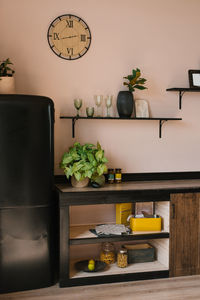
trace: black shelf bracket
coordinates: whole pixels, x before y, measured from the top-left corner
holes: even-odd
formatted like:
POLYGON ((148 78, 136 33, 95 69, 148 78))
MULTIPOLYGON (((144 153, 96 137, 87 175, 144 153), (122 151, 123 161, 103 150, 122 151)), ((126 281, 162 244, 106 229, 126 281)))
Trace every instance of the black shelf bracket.
POLYGON ((179 108, 181 111, 182 105, 182 100, 183 94, 186 92, 184 91, 183 91, 179 90, 179 108))
POLYGON ((180 88, 174 87, 176 88, 169 88, 165 90, 168 91, 172 91, 179 92, 179 108, 181 111, 182 105, 182 98, 185 92, 200 92, 200 88, 180 88))
POLYGON ((168 121, 167 119, 160 119, 159 122, 159 138, 162 138, 162 127, 164 123, 168 121))
POLYGON ((76 137, 75 136, 75 124, 78 119, 77 117, 72 117, 72 138, 76 137))

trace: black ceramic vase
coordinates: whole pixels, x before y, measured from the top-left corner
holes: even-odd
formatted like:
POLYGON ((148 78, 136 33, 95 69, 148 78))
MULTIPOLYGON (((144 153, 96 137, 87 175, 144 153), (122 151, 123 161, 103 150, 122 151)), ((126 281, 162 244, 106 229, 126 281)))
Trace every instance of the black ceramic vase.
POLYGON ((118 93, 117 100, 117 107, 118 113, 120 118, 130 118, 133 113, 133 117, 135 117, 135 105, 133 96, 132 92, 128 91, 121 91, 118 93))

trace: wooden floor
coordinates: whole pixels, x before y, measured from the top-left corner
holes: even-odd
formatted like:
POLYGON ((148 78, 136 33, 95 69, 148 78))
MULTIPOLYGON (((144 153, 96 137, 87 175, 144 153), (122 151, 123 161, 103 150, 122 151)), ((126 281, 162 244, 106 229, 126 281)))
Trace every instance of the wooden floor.
POLYGON ((152 280, 148 280, 135 282, 119 283, 77 287, 63 288, 59 288, 58 285, 49 288, 5 294, 0 295, 0 300, 14 300, 18 299, 23 300, 27 299, 32 300, 96 300, 113 300, 117 297, 121 300, 186 300, 200 300, 200 275, 196 276, 180 277, 175 278, 152 280))

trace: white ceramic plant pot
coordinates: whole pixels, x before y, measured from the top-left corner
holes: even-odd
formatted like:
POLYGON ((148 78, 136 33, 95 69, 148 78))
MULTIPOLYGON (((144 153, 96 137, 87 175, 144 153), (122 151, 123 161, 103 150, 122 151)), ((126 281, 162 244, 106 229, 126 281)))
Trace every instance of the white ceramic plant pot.
POLYGON ((80 188, 85 187, 89 184, 89 178, 87 177, 80 181, 77 181, 73 175, 71 178, 71 185, 74 187, 78 187, 76 188, 80 187, 78 188, 82 187, 80 188))
POLYGON ((0 94, 14 94, 15 92, 15 81, 14 77, 10 77, 6 76, 4 77, 0 77, 0 94))

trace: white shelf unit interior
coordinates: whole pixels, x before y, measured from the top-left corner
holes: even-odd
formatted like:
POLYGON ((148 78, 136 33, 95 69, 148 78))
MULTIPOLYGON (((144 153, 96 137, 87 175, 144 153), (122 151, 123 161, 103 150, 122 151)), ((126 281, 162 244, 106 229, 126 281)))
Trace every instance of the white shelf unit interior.
MULTIPOLYGON (((138 240, 126 241, 114 242, 115 247, 117 251, 124 244, 149 243, 155 247, 156 255, 156 260, 153 262, 136 263, 128 265, 128 268, 121 268, 117 267, 116 263, 108 266, 104 271, 100 272, 96 272, 90 273, 81 271, 77 271, 74 266, 75 262, 82 260, 91 259, 99 259, 101 248, 101 243, 92 244, 70 245, 70 278, 74 278, 100 276, 104 276, 116 274, 134 273, 167 270, 169 269, 169 238, 148 239, 148 234, 154 233, 156 232, 136 232, 133 234, 145 234, 147 238, 144 240, 138 240)), ((98 223, 94 222, 95 218, 94 214, 87 213, 84 217, 91 216, 84 220, 83 215, 78 220, 75 225, 71 222, 70 231, 70 239, 94 238, 96 236, 88 230, 94 228, 96 224, 109 223, 114 223, 115 219, 115 205, 95 205, 98 212, 98 217, 97 215, 98 223), (108 219, 108 209, 105 214, 103 213, 106 208, 111 210, 110 219, 108 219), (84 223, 80 225, 80 219, 84 223), (102 213, 101 218, 99 213, 100 211, 102 213), (93 221, 93 224, 90 222, 93 221)), ((169 232, 169 201, 160 201, 155 203, 155 213, 162 217, 162 232, 169 232)), ((88 211, 91 209, 90 205, 88 206, 84 206, 84 208, 88 207, 88 211)), ((78 212, 79 208, 76 207, 75 211, 73 213, 78 212)))

